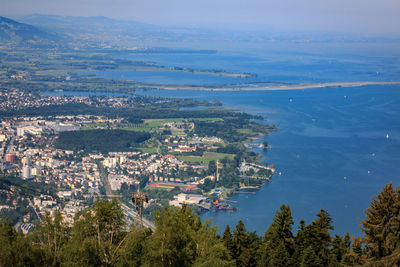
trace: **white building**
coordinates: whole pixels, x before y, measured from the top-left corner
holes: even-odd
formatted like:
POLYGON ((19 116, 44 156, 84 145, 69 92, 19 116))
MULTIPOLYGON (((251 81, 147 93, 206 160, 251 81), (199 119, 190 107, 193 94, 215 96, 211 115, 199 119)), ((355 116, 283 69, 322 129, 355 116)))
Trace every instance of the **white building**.
POLYGON ((119 158, 107 158, 103 161, 103 165, 106 167, 111 168, 111 169, 116 167, 119 160, 119 158))
POLYGON ((20 127, 18 128, 17 129, 17 136, 20 137, 24 136, 25 131, 24 128, 20 127))
POLYGON ((27 157, 22 158, 21 163, 25 166, 30 166, 31 164, 31 159, 28 155, 27 157))
POLYGON ((201 195, 197 194, 187 194, 181 193, 175 196, 174 195, 174 200, 171 200, 169 203, 170 205, 175 206, 181 206, 182 204, 186 204, 191 205, 195 204, 197 205, 207 200, 207 198, 201 195))
POLYGON ((27 165, 25 165, 22 170, 22 178, 26 180, 28 179, 32 179, 31 167, 30 167, 27 165))

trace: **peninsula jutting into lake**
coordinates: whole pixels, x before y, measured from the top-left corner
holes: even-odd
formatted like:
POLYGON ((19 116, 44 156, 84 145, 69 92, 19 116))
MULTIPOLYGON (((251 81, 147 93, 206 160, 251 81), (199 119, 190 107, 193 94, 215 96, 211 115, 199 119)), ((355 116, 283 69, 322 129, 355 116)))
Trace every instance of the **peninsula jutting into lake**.
POLYGON ((334 82, 316 83, 288 84, 277 85, 259 86, 255 85, 251 86, 245 84, 242 86, 232 87, 234 86, 220 86, 212 87, 192 86, 188 85, 184 86, 161 86, 150 85, 153 89, 170 90, 192 90, 215 91, 266 91, 289 90, 303 90, 321 88, 327 88, 350 87, 357 87, 371 85, 399 85, 400 83, 399 81, 364 81, 362 82, 334 82))

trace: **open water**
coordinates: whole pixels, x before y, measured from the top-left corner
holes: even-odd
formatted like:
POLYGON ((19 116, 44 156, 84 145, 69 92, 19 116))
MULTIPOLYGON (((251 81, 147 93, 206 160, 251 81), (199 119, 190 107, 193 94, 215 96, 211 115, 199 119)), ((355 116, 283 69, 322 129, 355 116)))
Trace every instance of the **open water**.
MULTIPOLYGON (((278 126, 278 131, 257 141, 267 140, 272 148, 265 152, 257 148, 253 149, 263 155, 263 160, 275 166, 279 175, 274 175, 271 183, 266 184, 254 194, 240 194, 232 197, 238 208, 236 212, 222 211, 205 213, 201 218, 210 219, 223 230, 227 223, 233 228, 239 220, 243 220, 248 230, 263 234, 270 224, 275 213, 283 203, 290 205, 296 223, 303 219, 310 223, 320 209, 325 209, 332 215, 336 233, 343 234, 361 235, 359 220, 364 218, 364 210, 369 206, 371 199, 390 181, 396 186, 400 185, 400 86, 366 86, 347 88, 329 88, 305 90, 253 92, 167 91, 144 91, 139 93, 151 95, 200 99, 218 99, 227 107, 267 117, 267 122, 278 126)), ((148 55, 132 55, 130 59, 151 61, 168 66, 179 66, 203 69, 221 69, 233 72, 250 72, 258 76, 250 81, 263 82, 317 82, 340 81, 400 81, 400 49, 398 44, 341 44, 337 45, 303 44, 283 46, 272 45, 242 50, 237 48, 209 55, 182 54, 148 55)), ((119 78, 162 84, 228 84, 249 82, 244 79, 178 73, 158 72, 154 74, 139 72, 96 72, 100 77, 119 78)))

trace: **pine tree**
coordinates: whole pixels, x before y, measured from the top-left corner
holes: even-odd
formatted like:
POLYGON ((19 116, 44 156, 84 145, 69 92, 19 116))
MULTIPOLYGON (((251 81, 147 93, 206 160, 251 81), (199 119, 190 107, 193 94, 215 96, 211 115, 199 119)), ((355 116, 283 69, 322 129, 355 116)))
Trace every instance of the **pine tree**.
POLYGON ((346 234, 343 238, 340 236, 336 234, 334 239, 332 240, 332 244, 330 262, 334 261, 335 264, 330 264, 333 266, 338 264, 341 263, 345 255, 349 252, 350 246, 350 237, 348 233, 346 233, 346 234))
POLYGON ((306 238, 306 227, 305 222, 306 221, 302 220, 299 223, 299 225, 297 233, 294 239, 295 243, 295 250, 291 258, 290 259, 290 266, 298 266, 300 265, 302 260, 302 256, 304 253, 304 251, 308 246, 306 238))
POLYGON ((363 242, 361 237, 354 238, 356 237, 352 237, 352 243, 351 248, 348 253, 345 254, 343 258, 342 263, 347 266, 352 266, 363 265, 365 262, 365 257, 363 247, 362 248, 363 242))
POLYGON ((289 265, 289 255, 286 249, 285 245, 283 241, 281 241, 275 249, 272 254, 271 257, 269 264, 270 267, 284 267, 289 265))
POLYGON ((312 222, 309 226, 306 227, 307 238, 316 255, 319 259, 321 264, 327 267, 329 260, 329 256, 330 252, 329 248, 331 244, 331 236, 329 231, 333 229, 331 216, 325 210, 321 210, 317 215, 318 218, 312 222))
POLYGON ((289 254, 292 254, 294 249, 294 239, 292 231, 292 227, 294 222, 291 214, 291 210, 289 206, 283 205, 279 208, 281 209, 276 214, 271 225, 265 235, 265 238, 267 242, 278 244, 282 241, 285 247, 289 254))
POLYGON ((229 225, 227 225, 224 231, 222 238, 223 242, 225 246, 228 250, 232 258, 233 258, 235 254, 234 247, 235 247, 233 242, 233 238, 231 233, 229 225))
MULTIPOLYGON (((260 254, 259 265, 266 266, 270 265, 271 257, 270 255, 276 254, 279 245, 283 244, 285 252, 284 254, 291 258, 295 248, 294 239, 292 232, 293 219, 291 214, 291 210, 289 206, 282 205, 275 215, 272 223, 265 234, 264 241, 260 248, 259 252, 260 254)), ((283 248, 279 248, 281 250, 283 248)))
POLYGON ((313 248, 310 246, 306 249, 305 250, 302 259, 300 267, 321 267, 325 265, 321 264, 320 260, 315 253, 313 248))
POLYGON ((361 221, 361 229, 364 233, 364 242, 366 243, 367 257, 374 261, 390 255, 400 246, 400 195, 399 191, 400 189, 394 190, 392 184, 388 184, 383 189, 381 193, 375 198, 373 200, 369 208, 365 211, 366 217, 365 221, 361 221))
POLYGON ((256 266, 256 251, 258 247, 258 239, 256 233, 247 233, 244 223, 240 220, 237 225, 233 233, 234 253, 235 251, 234 257, 237 266, 256 266))

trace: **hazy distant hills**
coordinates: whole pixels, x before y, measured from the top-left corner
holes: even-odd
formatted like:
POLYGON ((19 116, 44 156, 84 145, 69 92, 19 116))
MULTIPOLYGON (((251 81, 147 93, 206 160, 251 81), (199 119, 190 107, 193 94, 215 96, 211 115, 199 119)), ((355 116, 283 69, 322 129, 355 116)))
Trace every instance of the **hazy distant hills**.
POLYGON ((159 26, 133 21, 117 20, 101 16, 91 17, 70 16, 50 15, 33 14, 24 16, 16 17, 17 20, 22 22, 27 23, 44 30, 57 32, 65 35, 69 37, 70 43, 74 46, 81 46, 80 42, 85 42, 85 46, 96 46, 101 43, 104 46, 129 46, 134 42, 145 42, 149 40, 163 40, 167 38, 171 38, 175 39, 176 35, 168 27, 159 26))
POLYGON ((151 39, 164 38, 172 33, 166 31, 162 26, 155 26, 139 22, 116 20, 104 17, 84 17, 72 16, 42 15, 35 14, 31 15, 8 18, 4 17, 0 17, 0 45, 11 45, 35 47, 58 47, 63 46, 76 47, 123 46, 127 43, 138 40, 143 41, 151 39))
POLYGON ((94 30, 96 33, 109 32, 115 32, 126 33, 134 31, 149 31, 153 30, 157 31, 161 28, 159 27, 148 24, 132 21, 117 20, 101 16, 91 17, 69 16, 49 15, 33 14, 19 17, 16 17, 19 21, 37 26, 43 29, 51 30, 55 30, 66 33, 93 33, 94 30))
POLYGON ((188 33, 193 34, 191 30, 181 28, 167 27, 154 25, 133 21, 129 21, 113 19, 101 16, 91 17, 69 16, 51 15, 34 14, 22 16, 12 16, 13 20, 32 25, 38 29, 47 32, 55 32, 63 36, 65 36, 69 47, 76 48, 111 48, 136 47, 163 46, 159 43, 167 41, 179 41, 187 37, 188 33))
POLYGON ((191 48, 183 47, 183 49, 179 46, 175 49, 163 48, 165 42, 175 42, 190 38, 198 38, 199 32, 184 28, 179 28, 159 26, 132 21, 117 20, 101 16, 95 17, 62 16, 56 15, 42 15, 35 14, 23 16, 13 16, 12 19, 0 17, 0 46, 9 47, 29 47, 79 49, 97 49, 100 51, 110 51, 114 49, 125 49, 132 52, 140 52, 142 51, 155 53, 184 52, 214 53, 214 50, 198 50, 191 48))
POLYGON ((15 45, 17 46, 40 47, 48 47, 59 46, 62 42, 63 39, 60 35, 45 31, 31 25, 18 22, 14 20, 0 16, 0 40, 1 44, 15 45))
POLYGON ((366 37, 362 36, 321 33, 299 33, 263 30, 259 31, 251 29, 239 31, 239 30, 206 29, 183 27, 171 27, 154 25, 138 22, 113 19, 101 16, 91 17, 68 16, 33 14, 22 16, 12 16, 11 19, 0 17, 0 45, 7 44, 32 47, 57 47, 85 49, 130 49, 154 47, 194 48, 193 44, 199 44, 208 49, 213 46, 213 42, 218 45, 220 43, 256 43, 281 41, 285 42, 306 43, 312 42, 317 43, 342 42, 387 42, 400 41, 398 38, 366 37))

